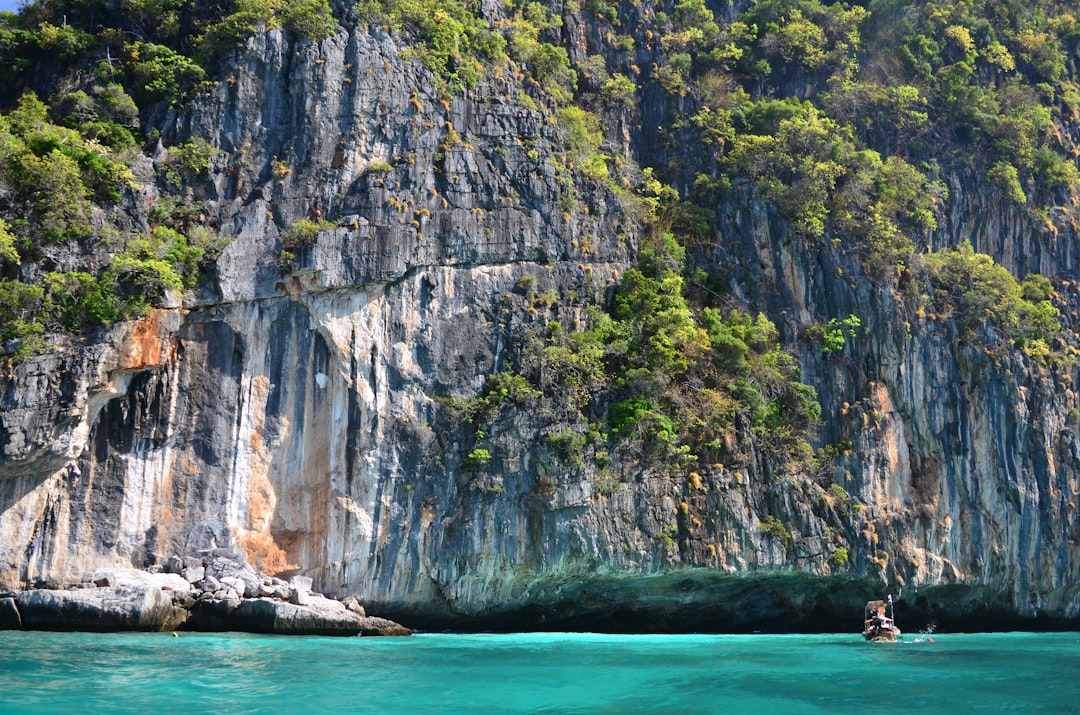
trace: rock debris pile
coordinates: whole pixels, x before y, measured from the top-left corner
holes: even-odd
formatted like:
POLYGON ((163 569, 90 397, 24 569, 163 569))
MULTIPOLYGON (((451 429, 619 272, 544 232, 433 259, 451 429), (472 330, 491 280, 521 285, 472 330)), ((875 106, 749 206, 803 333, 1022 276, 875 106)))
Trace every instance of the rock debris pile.
POLYGON ((167 631, 171 630, 236 631, 290 635, 410 635, 410 629, 387 619, 369 616, 355 595, 337 601, 312 591, 312 579, 296 575, 287 580, 260 574, 246 562, 222 555, 196 556, 172 557, 146 570, 117 567, 90 573, 79 583, 0 594, 0 629, 95 631, 167 631))

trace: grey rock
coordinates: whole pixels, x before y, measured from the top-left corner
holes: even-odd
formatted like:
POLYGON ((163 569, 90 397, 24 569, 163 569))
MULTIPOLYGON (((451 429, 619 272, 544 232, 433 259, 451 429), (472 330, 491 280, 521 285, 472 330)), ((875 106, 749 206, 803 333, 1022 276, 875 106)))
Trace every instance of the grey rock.
POLYGON ((364 619, 349 611, 339 602, 328 599, 314 598, 310 606, 302 606, 269 599, 246 599, 231 616, 238 629, 254 632, 273 633, 285 635, 338 635, 345 636, 381 633, 407 636, 409 630, 384 619, 364 619))
POLYGON ((312 594, 304 590, 292 590, 290 594, 289 603, 299 606, 310 606, 314 600, 312 594))
POLYGON ((15 629, 22 629, 22 620, 14 598, 10 597, 2 597, 0 600, 0 630, 15 629))
POLYGON ((192 584, 195 584, 201 581, 205 578, 205 569, 201 564, 194 566, 185 566, 182 575, 186 581, 192 584))
POLYGON ((213 593, 214 599, 220 601, 228 601, 233 602, 241 600, 241 594, 234 588, 226 586, 223 586, 213 593))
POLYGON ((145 570, 132 569, 119 567, 112 567, 94 572, 85 577, 82 581, 92 583, 99 587, 160 588, 164 590, 185 593, 191 589, 191 585, 180 575, 173 573, 156 573, 145 570))
POLYGON ((260 578, 251 565, 227 557, 217 556, 206 566, 206 574, 224 583, 225 578, 237 579, 243 585, 237 588, 238 592, 247 597, 253 597, 258 595, 260 587, 260 578))
POLYGON ((297 575, 290 578, 288 583, 289 587, 295 591, 312 592, 313 581, 311 577, 297 575))
POLYGON ((14 598, 24 628, 32 630, 125 631, 151 631, 172 630, 182 626, 188 615, 187 611, 174 605, 171 593, 155 587, 118 586, 68 591, 32 590, 17 593, 14 598))
POLYGON ((388 619, 377 617, 361 617, 361 630, 360 635, 365 636, 407 636, 412 634, 411 629, 388 619))
POLYGON ((366 616, 366 610, 354 596, 349 596, 342 600, 342 602, 346 609, 362 617, 366 616))

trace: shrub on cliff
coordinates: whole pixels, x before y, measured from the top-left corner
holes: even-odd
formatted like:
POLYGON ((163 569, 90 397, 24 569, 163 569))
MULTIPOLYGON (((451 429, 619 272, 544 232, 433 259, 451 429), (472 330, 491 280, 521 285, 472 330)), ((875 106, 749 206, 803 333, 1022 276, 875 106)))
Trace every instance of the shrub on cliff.
POLYGON ((301 38, 318 42, 331 36, 335 30, 336 24, 328 0, 288 0, 280 10, 280 19, 283 27, 301 38))
POLYGON ((981 327, 988 326, 1022 349, 1031 341, 1049 342, 1060 329, 1055 309, 1049 298, 1050 288, 1046 279, 1036 275, 1029 276, 1023 283, 1017 281, 1006 268, 997 263, 988 255, 975 252, 970 243, 965 241, 959 248, 942 250, 924 255, 919 263, 933 292, 929 296, 933 310, 951 313, 965 337, 972 338, 981 327))
POLYGON ((435 75, 442 92, 454 94, 475 86, 484 68, 485 63, 502 59, 506 48, 505 40, 489 26, 486 21, 458 0, 439 0, 434 3, 425 3, 418 0, 372 0, 357 6, 356 10, 361 21, 373 24, 382 24, 396 31, 411 33, 419 42, 407 48, 405 54, 416 58, 435 75))
POLYGON ((109 149, 87 139, 75 130, 53 124, 49 118, 48 107, 31 92, 21 97, 16 108, 8 116, 0 115, 0 187, 6 188, 8 219, 12 231, 27 239, 24 251, 31 256, 34 241, 56 242, 87 237, 91 232, 89 217, 93 199, 100 201, 115 201, 120 199, 120 188, 131 174, 109 149))
POLYGON ((206 79, 206 72, 190 58, 178 53, 167 47, 146 42, 135 42, 124 45, 128 60, 125 69, 130 81, 135 85, 138 100, 145 104, 161 100, 168 100, 171 106, 175 106, 189 99, 192 94, 206 79))

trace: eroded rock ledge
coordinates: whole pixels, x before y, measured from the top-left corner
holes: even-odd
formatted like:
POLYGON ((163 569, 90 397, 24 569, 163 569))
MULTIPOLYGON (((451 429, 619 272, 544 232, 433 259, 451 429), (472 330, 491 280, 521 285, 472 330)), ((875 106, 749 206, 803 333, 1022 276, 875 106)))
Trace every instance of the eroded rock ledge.
POLYGON ((297 575, 287 581, 257 573, 250 565, 224 556, 171 558, 164 565, 145 571, 116 567, 87 575, 81 583, 0 594, 0 629, 107 632, 114 631, 236 631, 285 635, 325 635, 342 636, 411 635, 411 630, 393 621, 367 615, 364 608, 354 596, 336 600, 311 591, 312 579, 297 575))

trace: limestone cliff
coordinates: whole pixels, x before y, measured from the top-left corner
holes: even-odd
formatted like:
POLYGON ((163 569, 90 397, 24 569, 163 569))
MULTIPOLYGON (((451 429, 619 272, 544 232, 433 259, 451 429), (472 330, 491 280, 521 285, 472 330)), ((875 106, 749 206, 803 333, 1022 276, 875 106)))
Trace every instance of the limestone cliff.
MULTIPOLYGON (((556 437, 587 432, 552 395, 501 403, 486 416, 479 435, 452 403, 482 394, 487 379, 521 361, 522 341, 538 325, 586 326, 636 259, 641 226, 628 197, 609 185, 557 169, 567 137, 548 109, 525 102, 526 79, 488 70, 474 89, 446 97, 427 68, 401 51, 408 37, 348 21, 322 42, 300 40, 279 28, 257 33, 229 58, 227 76, 163 120, 161 148, 202 136, 217 150, 206 178, 195 183, 188 198, 229 242, 198 290, 182 302, 13 366, 0 384, 0 588, 77 580, 101 566, 136 565, 217 547, 238 551, 265 573, 307 575, 327 595, 358 594, 371 611, 428 627, 851 628, 862 600, 892 590, 914 621, 978 613, 1076 626, 1080 601, 1080 422, 1074 368, 1040 366, 1017 351, 964 338, 952 317, 918 311, 898 287, 867 274, 858 254, 806 240, 772 204, 738 182, 716 205, 715 241, 693 251, 693 261, 728 280, 731 302, 770 315, 823 407, 814 446, 845 444, 822 474, 785 474, 772 467, 766 445, 747 432, 729 450, 732 460, 676 470, 615 446, 603 461, 594 442, 565 451, 556 437), (863 326, 841 351, 823 354, 804 334, 815 319, 858 313, 863 326), (288 242, 289 229, 302 219, 325 221, 312 241, 288 242)), ((1077 237, 1070 206, 1043 222, 957 169, 929 244, 940 248, 969 240, 1019 276, 1036 271, 1053 279, 1066 342, 1075 328, 1077 237)), ((682 99, 652 88, 636 111, 611 112, 606 134, 628 161, 667 163, 675 151, 651 130, 682 99)), ((572 47, 595 48, 603 29, 588 13, 566 11, 563 31, 572 47)), ((126 220, 144 227, 158 192, 152 186, 125 199, 126 220)), ((641 43, 636 60, 658 52, 641 43)))

